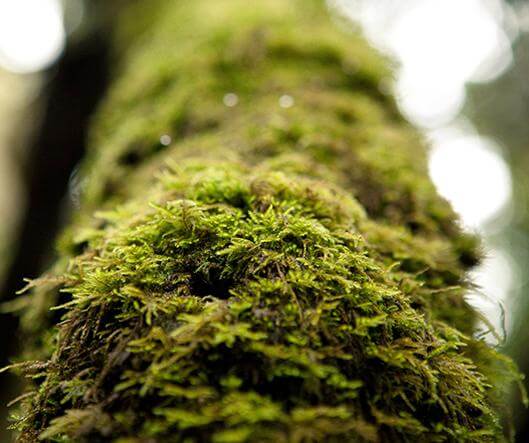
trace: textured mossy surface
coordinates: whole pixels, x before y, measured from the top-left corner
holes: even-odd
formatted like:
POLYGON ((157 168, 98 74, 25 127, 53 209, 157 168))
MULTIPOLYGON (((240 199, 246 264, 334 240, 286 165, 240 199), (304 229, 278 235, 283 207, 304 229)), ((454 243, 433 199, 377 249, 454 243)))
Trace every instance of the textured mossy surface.
POLYGON ((94 122, 90 152, 81 172, 81 207, 59 242, 60 258, 46 275, 29 283, 22 321, 28 337, 26 361, 16 365, 31 381, 15 422, 20 441, 211 442, 493 442, 509 440, 505 393, 519 377, 509 360, 473 335, 478 314, 465 303, 466 270, 478 261, 477 240, 461 233, 451 208, 437 194, 427 175, 424 144, 417 132, 401 119, 387 90, 389 65, 356 34, 340 32, 321 2, 303 0, 223 1, 136 2, 120 19, 116 35, 116 79, 94 122), (224 105, 225 94, 236 94, 237 100, 224 105), (163 134, 172 137, 169 147, 159 141, 163 134))

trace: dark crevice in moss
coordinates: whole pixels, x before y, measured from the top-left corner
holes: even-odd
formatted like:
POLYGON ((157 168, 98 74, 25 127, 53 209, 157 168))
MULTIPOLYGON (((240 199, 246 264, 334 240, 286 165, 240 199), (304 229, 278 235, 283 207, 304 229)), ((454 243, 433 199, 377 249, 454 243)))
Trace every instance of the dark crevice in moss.
POLYGON ((214 279, 210 276, 206 278, 200 275, 194 275, 190 283, 190 293, 199 297, 213 297, 224 301, 230 297, 230 290, 233 285, 233 282, 220 279, 214 279))

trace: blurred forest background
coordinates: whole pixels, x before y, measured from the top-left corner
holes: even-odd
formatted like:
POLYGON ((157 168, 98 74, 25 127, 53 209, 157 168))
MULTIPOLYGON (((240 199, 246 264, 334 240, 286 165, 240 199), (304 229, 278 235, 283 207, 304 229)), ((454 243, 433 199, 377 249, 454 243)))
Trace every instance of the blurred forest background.
MULTIPOLYGON (((485 316, 481 334, 494 346, 498 346, 514 357, 524 373, 529 373, 529 328, 524 327, 529 320, 529 2, 518 0, 327 0, 339 27, 360 29, 371 43, 395 62, 395 78, 382 86, 395 91, 401 112, 430 140, 430 173, 441 194, 453 203, 465 228, 483 236, 484 262, 471 275, 476 287, 467 297, 485 316)), ((53 240, 68 213, 77 207, 79 187, 76 166, 84 154, 87 123, 107 85, 109 74, 109 36, 113 15, 133 0, 107 2, 101 0, 0 0, 0 293, 3 313, 0 323, 0 368, 9 362, 17 348, 16 318, 11 312, 16 309, 15 292, 24 286, 23 277, 37 277, 53 257, 53 240)), ((8 435, 2 433, 7 423, 6 404, 18 389, 11 375, 0 374, 0 441, 8 441, 8 435)), ((529 442, 529 411, 518 409, 515 414, 519 442, 529 442)))

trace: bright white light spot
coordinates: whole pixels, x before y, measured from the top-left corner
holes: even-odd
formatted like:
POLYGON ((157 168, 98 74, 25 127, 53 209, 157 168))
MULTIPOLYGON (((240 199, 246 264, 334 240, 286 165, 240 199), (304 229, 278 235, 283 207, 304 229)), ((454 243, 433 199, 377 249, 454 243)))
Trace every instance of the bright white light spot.
POLYGON ((433 143, 429 164, 430 174, 441 195, 451 202, 455 210, 460 214, 463 223, 466 227, 477 229, 481 228, 504 208, 511 198, 512 188, 510 172, 497 147, 490 141, 476 135, 470 135, 454 130, 443 130, 433 134, 433 143))
POLYGON ((238 96, 234 93, 228 93, 224 95, 223 99, 223 103, 228 107, 233 107, 237 105, 239 101, 238 96))
POLYGON ((361 24, 367 36, 372 43, 396 57, 401 66, 397 84, 397 94, 402 112, 414 123, 428 128, 437 127, 453 120, 460 110, 465 98, 464 84, 473 81, 489 81, 500 75, 512 63, 512 54, 509 37, 502 28, 503 19, 510 17, 506 8, 499 0, 379 0, 328 0, 333 6, 361 24))
POLYGON ((279 99, 279 105, 283 108, 289 108, 293 106, 294 104, 294 100, 292 96, 288 95, 282 95, 279 99))
POLYGON ((163 146, 167 146, 171 144, 172 140, 172 139, 169 135, 165 134, 160 137, 160 142, 163 146))
POLYGON ((386 37, 386 44, 405 61, 407 69, 433 75, 442 80, 448 76, 451 81, 459 78, 470 79, 482 64, 498 56, 495 52, 506 48, 500 48, 507 38, 493 16, 481 0, 424 0, 414 4, 394 25, 386 37))
POLYGON ((65 44, 65 33, 62 20, 62 10, 58 0, 0 0, 0 65, 13 72, 24 73, 39 71, 51 65, 61 53, 65 44))
POLYGON ((419 80, 416 74, 406 70, 402 72, 397 83, 396 92, 400 109, 407 119, 412 122, 426 128, 436 128, 444 125, 450 123, 453 119, 461 110, 465 101, 465 92, 463 84, 456 82, 439 82, 434 86, 426 79, 419 80))

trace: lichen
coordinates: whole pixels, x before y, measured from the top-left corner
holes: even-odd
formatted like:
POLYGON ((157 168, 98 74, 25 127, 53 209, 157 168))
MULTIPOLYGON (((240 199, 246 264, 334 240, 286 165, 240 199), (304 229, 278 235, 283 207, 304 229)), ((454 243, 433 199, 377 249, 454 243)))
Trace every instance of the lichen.
POLYGON ((135 39, 134 18, 146 12, 141 1, 119 20, 116 79, 93 124, 92 148, 82 170, 85 183, 82 207, 59 241, 60 258, 46 275, 29 283, 22 323, 28 336, 27 361, 14 365, 32 379, 15 423, 21 441, 210 442, 360 442, 434 441, 496 442, 509 440, 505 391, 520 378, 511 361, 473 335, 478 315, 465 303, 466 270, 480 259, 476 239, 461 232, 450 206, 438 196, 426 173, 425 146, 417 132, 399 116, 392 98, 383 92, 389 75, 388 64, 356 35, 338 33, 320 1, 268 0, 253 4, 241 0, 160 2, 135 39), (222 100, 226 93, 237 94, 238 104, 226 108, 222 100), (286 93, 292 97, 292 106, 282 108, 277 100, 286 93), (165 133, 175 141, 168 148, 158 140, 165 133))

